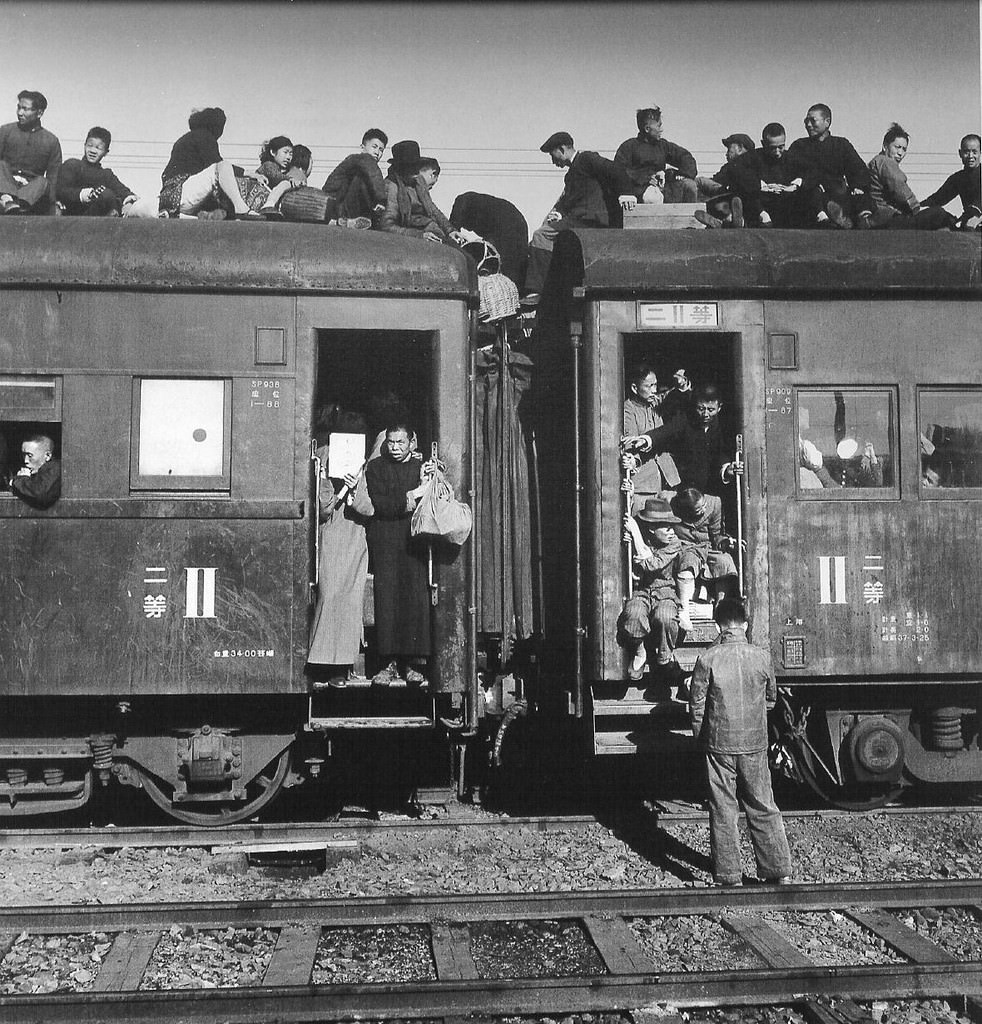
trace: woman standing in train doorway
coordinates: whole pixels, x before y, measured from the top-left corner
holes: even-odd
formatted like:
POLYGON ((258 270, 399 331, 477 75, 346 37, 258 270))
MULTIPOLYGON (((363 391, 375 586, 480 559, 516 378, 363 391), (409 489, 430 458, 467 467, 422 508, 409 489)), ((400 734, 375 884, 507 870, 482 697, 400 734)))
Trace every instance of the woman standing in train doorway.
POLYGON ((407 423, 394 421, 386 427, 380 458, 369 461, 366 471, 368 493, 375 513, 368 527, 368 540, 374 572, 375 619, 380 670, 372 679, 374 685, 387 685, 402 677, 412 686, 426 682, 425 663, 431 652, 429 595, 427 581, 427 550, 425 541, 411 536, 411 517, 424 491, 424 482, 432 472, 432 463, 421 463, 413 448, 413 432, 407 423))
POLYGON ((327 443, 316 449, 321 464, 318 596, 311 633, 308 663, 319 667, 326 666, 328 686, 344 686, 359 652, 363 637, 363 614, 365 583, 368 571, 368 549, 366 537, 366 524, 374 513, 364 474, 365 423, 360 415, 331 406, 318 417, 324 429, 329 430, 327 443), (338 477, 328 476, 331 438, 344 435, 346 439, 361 436, 361 468, 338 477))

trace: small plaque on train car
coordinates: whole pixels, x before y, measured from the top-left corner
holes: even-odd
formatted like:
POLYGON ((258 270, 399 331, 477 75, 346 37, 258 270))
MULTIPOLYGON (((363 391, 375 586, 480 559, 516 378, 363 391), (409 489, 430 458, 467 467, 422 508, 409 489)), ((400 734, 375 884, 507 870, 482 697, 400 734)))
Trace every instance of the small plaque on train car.
POLYGON ((637 325, 639 330, 650 329, 679 329, 700 330, 716 328, 720 326, 718 303, 657 303, 637 302, 637 325))
POLYGON ((804 668, 806 663, 805 654, 805 638, 801 636, 786 636, 782 637, 783 657, 783 667, 788 668, 804 668))

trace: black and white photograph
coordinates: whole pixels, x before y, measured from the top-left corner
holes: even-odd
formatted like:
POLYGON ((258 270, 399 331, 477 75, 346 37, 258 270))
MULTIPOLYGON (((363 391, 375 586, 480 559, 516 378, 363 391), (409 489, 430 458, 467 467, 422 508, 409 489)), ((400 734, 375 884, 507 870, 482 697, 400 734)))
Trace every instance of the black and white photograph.
POLYGON ((0 1021, 30 1024, 973 1024, 982 1013, 982 0, 379 0, 2 0, 0 13, 0 509, 0 1021))

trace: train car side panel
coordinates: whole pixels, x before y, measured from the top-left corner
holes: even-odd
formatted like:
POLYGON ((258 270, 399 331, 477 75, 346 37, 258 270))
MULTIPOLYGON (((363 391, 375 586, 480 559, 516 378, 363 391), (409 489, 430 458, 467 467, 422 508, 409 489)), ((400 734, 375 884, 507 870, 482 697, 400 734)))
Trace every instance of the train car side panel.
POLYGON ((797 336, 798 369, 771 369, 767 385, 768 489, 773 655, 789 676, 933 677, 978 671, 982 631, 976 611, 982 598, 977 558, 965 555, 975 550, 982 523, 982 480, 971 462, 958 461, 957 478, 930 485, 921 477, 944 449, 943 433, 975 430, 976 446, 982 437, 982 422, 961 422, 982 406, 977 303, 880 301, 769 303, 766 312, 768 336, 797 336), (800 463, 806 444, 821 452, 829 478, 818 478, 800 463), (863 451, 869 443, 877 461, 863 476, 863 451), (850 461, 836 454, 854 443, 860 447, 850 461))

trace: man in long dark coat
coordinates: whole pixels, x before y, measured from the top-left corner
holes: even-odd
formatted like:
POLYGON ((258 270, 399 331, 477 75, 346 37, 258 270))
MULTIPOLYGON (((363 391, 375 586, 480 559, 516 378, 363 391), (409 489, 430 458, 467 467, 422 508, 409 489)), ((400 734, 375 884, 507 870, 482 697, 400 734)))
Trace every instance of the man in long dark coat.
POLYGON ((426 678, 420 670, 431 653, 430 613, 425 542, 411 536, 411 517, 423 493, 423 468, 412 450, 411 432, 407 425, 393 424, 387 428, 379 459, 371 459, 366 466, 366 481, 374 512, 367 528, 367 538, 373 565, 375 617, 379 662, 383 667, 372 679, 376 685, 386 685, 401 677, 411 684, 421 684, 426 678))

